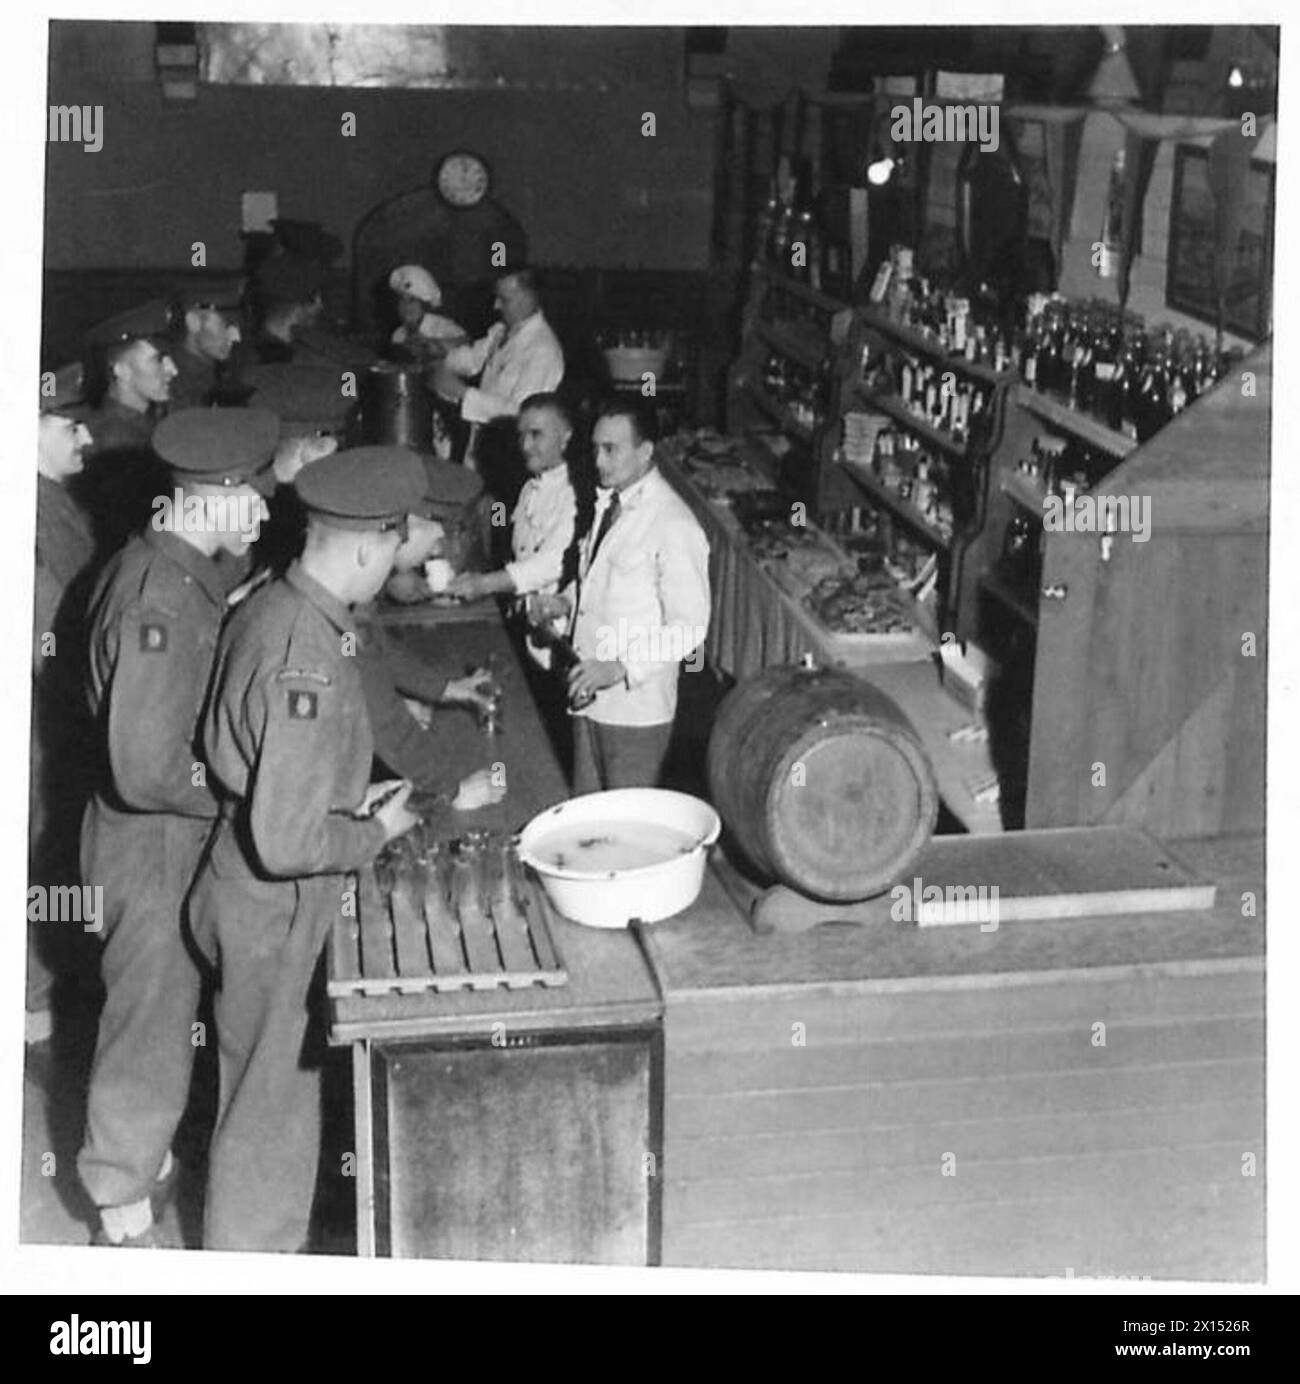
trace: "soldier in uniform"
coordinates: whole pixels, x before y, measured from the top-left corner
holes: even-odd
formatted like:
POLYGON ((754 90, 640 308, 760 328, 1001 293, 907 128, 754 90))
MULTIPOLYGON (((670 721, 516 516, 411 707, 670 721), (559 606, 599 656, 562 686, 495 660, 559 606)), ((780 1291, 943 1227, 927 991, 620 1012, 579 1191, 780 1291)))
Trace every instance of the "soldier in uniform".
POLYGON ((240 392, 228 378, 232 353, 242 338, 237 319, 240 297, 237 287, 216 288, 196 287, 182 292, 173 309, 180 338, 171 349, 170 355, 177 372, 170 385, 171 409, 208 406, 217 403, 235 403, 240 392))
POLYGON ((86 456, 84 489, 95 523, 97 540, 104 558, 119 550, 130 536, 147 521, 151 503, 165 477, 150 444, 155 427, 170 400, 176 367, 166 350, 170 316, 166 303, 152 302, 104 321, 88 334, 87 345, 86 393, 91 407, 81 415, 94 440, 86 456))
MULTIPOLYGON (((89 737, 82 685, 85 608, 94 571, 95 548, 90 517, 80 503, 74 488, 91 438, 86 426, 60 410, 80 400, 80 370, 53 375, 54 390, 41 395, 38 440, 29 843, 29 884, 48 887, 80 884, 76 845, 85 799, 85 766, 89 737)), ((29 923, 26 1031, 27 1043, 43 1043, 52 1036, 51 997, 56 979, 72 959, 68 953, 82 934, 29 923)))
POLYGON ((320 1072, 304 1054, 315 978, 332 922, 356 903, 352 873, 369 866, 384 844, 418 822, 407 806, 409 783, 381 803, 391 785, 369 785, 373 743, 356 655, 357 633, 351 607, 373 600, 387 578, 409 514, 423 498, 420 471, 415 455, 402 448, 374 447, 339 452, 305 467, 296 483, 309 516, 305 550, 284 576, 257 591, 236 610, 222 636, 203 734, 209 764, 223 796, 220 822, 190 901, 195 940, 220 969, 216 1014, 220 1060, 220 1098, 209 1163, 204 1242, 211 1249, 299 1251, 305 1247, 319 1157, 320 1072))
POLYGON ((279 426, 274 416, 258 410, 190 410, 162 421, 152 443, 171 474, 174 491, 155 512, 156 522, 130 541, 103 572, 90 604, 88 695, 103 749, 103 764, 82 834, 82 882, 103 889, 101 972, 106 993, 88 1091, 85 1139, 78 1158, 79 1173, 101 1216, 97 1243, 156 1245, 152 1198, 169 1182, 174 1165, 169 1146, 185 1105, 191 1074, 199 975, 182 938, 182 905, 218 811, 196 741, 226 599, 214 555, 220 550, 236 553, 255 539, 279 426))
POLYGON ((251 295, 256 328, 251 344, 253 356, 259 364, 287 363, 299 358, 295 349, 300 335, 318 320, 323 310, 323 271, 316 262, 289 252, 280 252, 263 261, 254 274, 251 295))

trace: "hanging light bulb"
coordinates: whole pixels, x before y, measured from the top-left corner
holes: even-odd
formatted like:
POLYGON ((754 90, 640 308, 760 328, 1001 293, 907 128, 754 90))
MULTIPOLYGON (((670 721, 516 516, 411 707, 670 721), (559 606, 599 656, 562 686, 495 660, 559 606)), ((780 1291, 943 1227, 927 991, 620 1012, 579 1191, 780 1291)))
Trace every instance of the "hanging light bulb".
POLYGON ((884 156, 868 164, 867 177, 869 183, 876 186, 882 186, 888 183, 891 177, 896 163, 891 157, 884 156))
POLYGON ((1228 79, 1228 86, 1231 88, 1240 88, 1244 86, 1244 75, 1242 69, 1239 65, 1234 65, 1229 74, 1228 79))

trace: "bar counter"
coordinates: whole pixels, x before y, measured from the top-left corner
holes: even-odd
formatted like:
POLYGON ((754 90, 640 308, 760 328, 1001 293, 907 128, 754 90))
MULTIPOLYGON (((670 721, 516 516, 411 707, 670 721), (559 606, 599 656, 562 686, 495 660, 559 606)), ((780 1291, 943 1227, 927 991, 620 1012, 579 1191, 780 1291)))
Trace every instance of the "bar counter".
MULTIPOLYGON (((555 919, 552 932, 569 976, 564 986, 334 1000, 332 1041, 352 1044, 357 1114, 359 1248, 362 1254, 872 1271, 1255 1280, 1264 1274, 1262 1177, 1248 1171, 1263 1155, 1263 922, 1241 916, 1242 891, 1264 892, 1259 841, 1217 838, 1167 847, 1173 858, 1220 887, 1212 909, 1029 922, 921 928, 887 921, 823 925, 798 935, 758 935, 747 917, 759 889, 716 851, 697 903, 666 923, 607 932, 555 919)), ((492 755, 507 763, 511 791, 493 823, 511 829, 566 791, 499 623, 405 632, 421 651, 459 665, 495 650, 506 687, 504 736, 492 755)), ((1034 858, 1036 833, 977 838, 992 877, 1034 858)), ((487 760, 481 736, 450 737, 454 775, 487 760)), ((1081 866, 1104 884, 1105 858, 1081 866)))

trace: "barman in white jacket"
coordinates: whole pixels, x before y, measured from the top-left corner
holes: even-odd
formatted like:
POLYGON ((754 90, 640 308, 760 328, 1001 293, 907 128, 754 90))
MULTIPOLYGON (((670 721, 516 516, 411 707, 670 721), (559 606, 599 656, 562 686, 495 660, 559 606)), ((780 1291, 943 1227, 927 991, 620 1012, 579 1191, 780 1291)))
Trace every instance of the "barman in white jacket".
MULTIPOLYGON (((441 396, 459 405, 462 418, 471 425, 485 425, 497 419, 516 417, 523 400, 533 394, 554 391, 564 378, 564 358, 560 342, 541 311, 536 281, 531 270, 518 268, 497 279, 494 306, 500 318, 480 340, 450 350, 443 365, 436 370, 432 385, 441 396), (477 376, 477 385, 467 383, 477 376)), ((472 437, 467 459, 472 460, 475 449, 472 437)))
POLYGON ((566 451, 574 429, 567 407, 554 392, 530 395, 521 405, 517 429, 519 447, 530 478, 524 485, 512 518, 512 561, 496 572, 457 574, 448 588, 449 594, 471 601, 487 594, 523 595, 554 593, 558 587, 565 554, 573 539, 578 505, 566 462, 566 451))
POLYGON ((654 466, 657 427, 653 414, 637 402, 617 401, 605 406, 597 416, 592 438, 600 487, 593 525, 582 544, 577 579, 560 595, 533 602, 537 619, 568 613, 571 642, 580 660, 567 676, 575 739, 574 792, 579 794, 613 788, 657 786, 662 775, 676 711, 680 665, 699 668, 710 615, 707 538, 692 512, 654 466))

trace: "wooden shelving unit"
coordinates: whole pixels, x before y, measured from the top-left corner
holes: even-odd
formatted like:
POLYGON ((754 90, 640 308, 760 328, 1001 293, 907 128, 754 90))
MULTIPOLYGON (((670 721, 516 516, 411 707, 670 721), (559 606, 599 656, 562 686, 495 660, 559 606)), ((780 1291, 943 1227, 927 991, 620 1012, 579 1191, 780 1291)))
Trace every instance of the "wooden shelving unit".
POLYGON ((841 350, 853 315, 847 305, 767 267, 756 267, 743 322, 740 354, 729 372, 727 418, 729 431, 766 439, 781 485, 817 513, 829 508, 823 487, 826 476, 825 461, 838 443, 842 371, 841 350), (823 395, 820 421, 813 426, 794 415, 787 400, 772 393, 765 382, 766 364, 773 355, 809 377, 818 393, 823 395))
POLYGON ((809 425, 798 420, 788 408, 769 395, 756 381, 746 380, 741 383, 741 387, 753 404, 787 436, 809 443, 813 441, 814 431, 809 425))
POLYGON ((916 533, 938 550, 947 551, 951 546, 951 538, 945 536, 909 501, 893 492, 864 466, 858 463, 845 461, 840 463, 843 469, 866 494, 869 499, 903 521, 916 533))
POLYGON ((1007 759, 1019 766, 1026 828, 1127 822, 1167 837, 1257 831, 1263 825, 1264 659, 1242 657, 1242 632, 1265 628, 1271 347, 1265 344, 1241 365, 1256 375, 1257 395, 1244 398, 1234 378, 1220 382, 1142 446, 1054 398, 1018 385, 1009 390, 1002 435, 989 460, 984 526, 969 551, 978 557, 972 604, 963 612, 962 635, 975 640, 1003 668, 1003 701, 988 713, 1008 731, 1007 759), (1017 516, 1043 519, 1045 489, 1015 467, 1044 431, 1085 449, 1105 468, 1082 497, 1133 496, 1149 502, 1150 535, 1040 530, 1041 571, 1029 566, 1018 584, 999 561, 1007 527, 1017 516))
POLYGON ((943 630, 956 630, 963 610, 975 607, 974 582, 980 569, 969 562, 966 549, 981 530, 988 455, 996 440, 1011 374, 949 352, 935 339, 911 326, 894 322, 873 305, 855 308, 852 331, 842 354, 847 383, 841 392, 845 412, 860 411, 882 415, 912 437, 942 463, 945 481, 944 498, 953 515, 952 534, 946 535, 919 507, 902 498, 867 465, 832 456, 833 471, 851 481, 859 498, 850 501, 827 484, 824 493, 841 495, 841 503, 859 503, 863 495, 878 510, 901 521, 913 537, 919 538, 939 554, 938 612, 943 630), (972 421, 970 436, 959 439, 913 412, 896 393, 863 381, 864 362, 873 362, 873 376, 883 359, 888 374, 893 372, 901 355, 922 359, 988 391, 988 405, 972 421))
POLYGON ((1118 460, 1122 459, 1139 446, 1136 440, 1111 429, 1087 413, 1072 409, 1052 396, 1037 391, 1019 383, 1014 390, 1014 398, 1018 405, 1053 427, 1077 438, 1091 448, 1107 453, 1118 460))
POLYGON ((964 355, 947 351, 936 338, 911 326, 895 322, 879 309, 872 306, 862 306, 856 310, 859 318, 866 326, 891 338, 903 348, 917 355, 926 356, 943 364, 946 368, 993 387, 1002 387, 1010 377, 1008 372, 999 372, 987 364, 968 360, 964 355))
MULTIPOLYGON (((998 670, 984 718, 1002 792, 1004 826, 1052 827, 1127 820, 1167 836, 1260 830, 1262 822, 1262 663, 1241 658, 1241 631, 1264 629, 1270 351, 1265 347, 1242 364, 1259 378, 1258 396, 1247 398, 1225 380, 1143 445, 1006 373, 952 354, 924 333, 890 321, 875 307, 850 309, 805 287, 761 270, 748 308, 743 349, 731 375, 732 430, 756 423, 781 440, 770 452, 781 485, 806 499, 816 516, 869 507, 889 542, 895 533, 937 554, 937 629, 980 646, 998 670), (1133 543, 1130 535, 1033 531, 1018 560, 1004 557, 1008 524, 1041 524, 1046 490, 1040 481, 1016 469, 1039 433, 1066 439, 1089 468, 1091 493, 1151 497, 1154 530, 1149 543, 1133 543), (916 439, 934 460, 929 480, 948 484, 954 520, 949 537, 882 475, 879 463, 843 456, 844 417, 853 412, 873 414, 916 439), (892 371, 891 352, 925 359, 991 391, 967 441, 957 442, 877 384, 892 371), (815 429, 804 427, 762 387, 761 371, 773 352, 826 379, 826 408, 815 429), (864 380, 864 359, 887 367, 864 380), (773 312, 773 302, 795 306, 785 317, 773 312)), ((917 716, 932 719, 933 708, 912 696, 917 716)))

